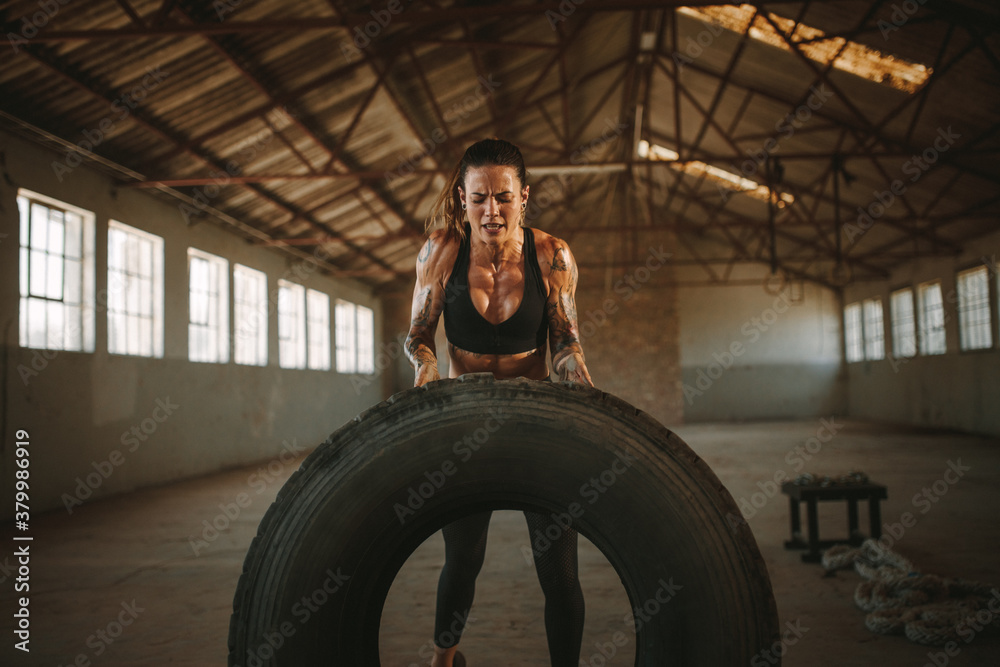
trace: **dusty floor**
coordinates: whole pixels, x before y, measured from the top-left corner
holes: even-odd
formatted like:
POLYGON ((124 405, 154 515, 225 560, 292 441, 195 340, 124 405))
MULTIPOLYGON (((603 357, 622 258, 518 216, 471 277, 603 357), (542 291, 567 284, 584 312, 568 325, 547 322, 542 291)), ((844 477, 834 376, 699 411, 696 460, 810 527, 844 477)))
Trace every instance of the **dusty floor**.
MULTIPOLYGON (((261 516, 298 463, 273 463, 270 470, 256 466, 91 503, 74 510, 36 517, 31 552, 31 655, 12 650, 13 548, 4 549, 0 570, 3 645, 0 655, 2 665, 224 665, 231 602, 243 559, 261 516), (245 508, 233 503, 246 493, 245 508)), ((836 421, 830 439, 818 421, 683 426, 676 432, 708 462, 736 499, 752 499, 760 506, 749 520, 771 574, 781 621, 796 627, 801 636, 785 648, 784 666, 849 666, 1000 665, 1000 637, 977 635, 952 656, 893 637, 872 635, 851 600, 860 577, 849 571, 824 579, 820 566, 801 562, 798 554, 782 548, 789 531, 787 498, 760 492, 778 471, 832 473, 860 469, 889 488, 889 499, 883 503, 883 523, 894 524, 908 511, 915 519, 894 546, 924 571, 1000 584, 1000 521, 1000 439, 836 421), (819 433, 825 439, 806 461, 796 450, 819 433), (943 480, 951 462, 969 468, 952 485, 943 480)), ((546 665, 541 595, 533 569, 522 554, 528 532, 520 512, 495 513, 487 556, 463 649, 473 666, 546 665)), ((443 547, 438 534, 416 551, 401 571, 387 601, 382 630, 382 664, 388 667, 425 665, 436 581, 443 547)), ((628 601, 614 571, 592 544, 580 543, 581 577, 588 604, 583 665, 633 665, 628 601)), ((826 537, 846 533, 845 511, 840 505, 821 506, 820 522, 826 537)), ((6 524, 0 532, 4 544, 11 545, 12 527, 6 524)))

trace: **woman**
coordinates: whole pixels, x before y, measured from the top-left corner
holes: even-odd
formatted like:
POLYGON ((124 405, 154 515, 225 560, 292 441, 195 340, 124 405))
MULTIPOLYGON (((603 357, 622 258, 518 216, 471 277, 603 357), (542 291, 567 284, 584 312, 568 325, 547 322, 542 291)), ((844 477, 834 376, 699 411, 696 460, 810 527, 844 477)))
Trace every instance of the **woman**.
MULTIPOLYGON (((550 345, 556 377, 593 386, 579 340, 575 300, 578 267, 566 243, 548 234, 522 226, 529 190, 523 158, 518 148, 505 140, 489 139, 470 145, 429 218, 444 217, 445 228, 433 231, 418 255, 411 325, 406 346, 417 386, 439 379, 434 337, 440 315, 444 314, 450 378, 472 372, 492 372, 496 378, 550 379, 546 350, 550 345)), ((439 581, 432 667, 450 667, 465 664, 456 648, 463 628, 455 634, 454 620, 467 618, 473 601, 475 580, 483 564, 490 513, 469 516, 443 528, 446 558, 439 581)), ((568 528, 548 550, 534 553, 536 569, 545 597, 545 623, 552 667, 578 666, 583 630, 584 602, 577 574, 577 531, 568 528)), ((544 530, 552 522, 539 513, 525 512, 530 534, 544 530)))

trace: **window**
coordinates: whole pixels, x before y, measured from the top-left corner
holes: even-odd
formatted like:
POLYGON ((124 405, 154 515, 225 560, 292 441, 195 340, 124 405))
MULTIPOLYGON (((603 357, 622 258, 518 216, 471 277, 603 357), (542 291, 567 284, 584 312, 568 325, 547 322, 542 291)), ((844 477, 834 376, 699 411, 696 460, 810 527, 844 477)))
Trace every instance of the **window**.
POLYGON ((335 318, 336 368, 339 373, 355 373, 357 368, 356 313, 354 304, 338 300, 335 307, 335 318))
POLYGON ((195 362, 207 362, 224 363, 229 361, 229 309, 228 260, 193 248, 188 248, 189 281, 189 360, 195 362))
POLYGON ((91 213, 26 190, 20 189, 17 200, 20 217, 19 279, 20 291, 19 314, 19 342, 22 347, 45 349, 93 352, 95 344, 94 300, 95 286, 94 263, 94 217, 91 213))
POLYGON ((108 239, 108 349, 109 353, 157 357, 163 357, 163 242, 162 238, 113 220, 109 222, 108 239))
POLYGON ((891 298, 892 333, 893 355, 897 358, 912 357, 916 355, 916 322, 914 313, 913 290, 909 288, 903 288, 892 293, 891 298))
POLYGON ((279 279, 278 312, 279 366, 283 368, 301 369, 306 367, 305 294, 305 287, 279 279))
POLYGON ((983 266, 957 274, 957 280, 959 325, 960 335, 960 350, 988 349, 992 346, 992 327, 989 296, 989 283, 987 267, 983 266))
POLYGON ((234 359, 237 364, 263 366, 267 364, 268 352, 267 337, 268 321, 267 282, 266 275, 262 272, 236 263, 234 267, 234 359))
POLYGON ((335 310, 336 340, 336 368, 339 373, 374 373, 374 317, 372 309, 347 302, 338 300, 335 310))
POLYGON ((855 362, 863 360, 864 356, 864 350, 862 332, 861 303, 854 303, 845 307, 844 312, 844 322, 845 354, 847 362, 855 362))
POLYGON ((882 302, 880 298, 871 298, 863 301, 863 322, 864 354, 866 360, 880 360, 885 358, 884 326, 882 302))
POLYGON ((357 373, 374 374, 374 315, 372 309, 357 305, 356 319, 357 327, 357 373))
POLYGON ((919 350, 922 355, 944 354, 946 350, 945 327, 945 319, 940 281, 936 281, 918 286, 919 328, 919 350))
POLYGON ((308 368, 318 370, 330 370, 330 299, 328 295, 309 288, 307 292, 307 331, 308 353, 308 368))

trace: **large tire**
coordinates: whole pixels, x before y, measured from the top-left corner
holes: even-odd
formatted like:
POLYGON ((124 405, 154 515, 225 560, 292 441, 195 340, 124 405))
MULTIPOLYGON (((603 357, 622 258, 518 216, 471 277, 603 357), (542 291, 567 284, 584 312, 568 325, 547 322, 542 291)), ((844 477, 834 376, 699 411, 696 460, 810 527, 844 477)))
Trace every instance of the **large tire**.
POLYGON ((732 498, 712 471, 683 441, 647 415, 619 399, 588 387, 523 380, 496 381, 488 374, 476 374, 404 391, 354 418, 312 453, 284 486, 263 519, 247 555, 235 597, 229 637, 229 664, 234 667, 331 665, 349 667, 379 665, 378 636, 382 607, 395 576, 412 551, 443 525, 469 513, 490 509, 533 510, 560 517, 553 528, 573 514, 573 525, 602 551, 619 575, 637 615, 636 666, 674 665, 714 667, 749 664, 755 654, 768 650, 778 638, 777 613, 764 561, 732 498))

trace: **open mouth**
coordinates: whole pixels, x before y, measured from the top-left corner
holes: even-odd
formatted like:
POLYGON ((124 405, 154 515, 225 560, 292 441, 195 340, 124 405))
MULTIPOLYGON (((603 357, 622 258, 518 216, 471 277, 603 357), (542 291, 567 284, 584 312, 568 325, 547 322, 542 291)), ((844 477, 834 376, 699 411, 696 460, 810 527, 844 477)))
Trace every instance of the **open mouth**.
POLYGON ((500 223, 488 223, 483 225, 483 227, 486 231, 493 232, 497 232, 501 231, 504 227, 504 225, 500 223))

